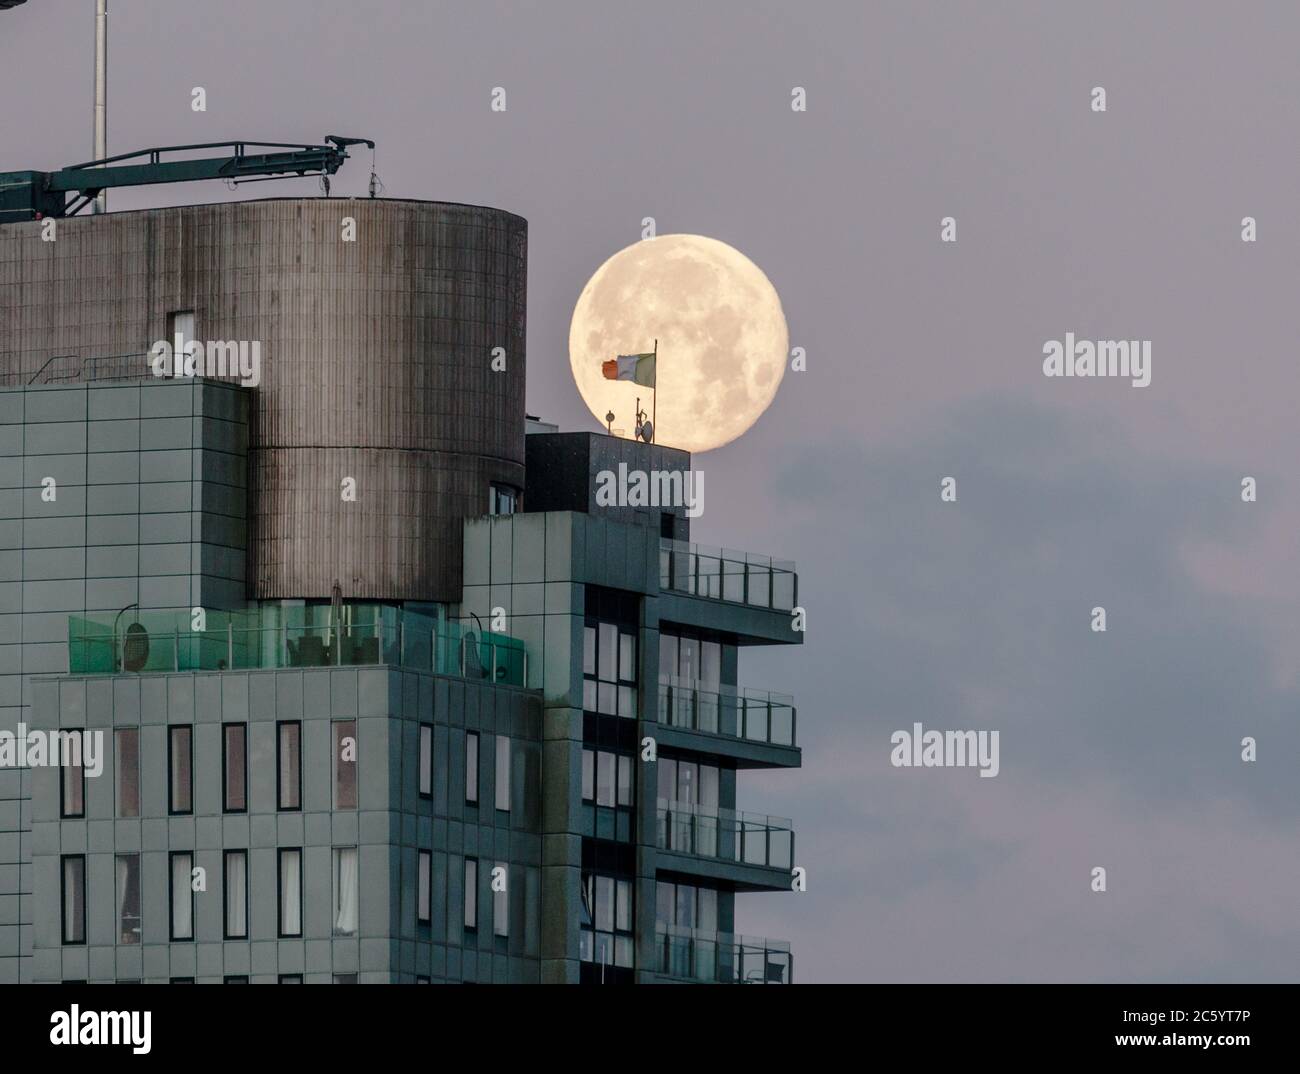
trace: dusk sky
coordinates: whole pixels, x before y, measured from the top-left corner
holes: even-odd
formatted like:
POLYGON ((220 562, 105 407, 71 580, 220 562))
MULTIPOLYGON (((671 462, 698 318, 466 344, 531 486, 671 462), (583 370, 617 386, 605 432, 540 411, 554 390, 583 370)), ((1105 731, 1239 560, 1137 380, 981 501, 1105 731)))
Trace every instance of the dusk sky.
MULTIPOLYGON (((412 3, 395 0, 110 0, 108 152, 229 139, 319 143, 327 133, 375 139, 384 196, 488 204, 529 220, 528 410, 567 429, 596 429, 568 368, 569 317, 588 277, 654 216, 659 234, 690 232, 725 241, 754 261, 774 284, 808 370, 787 373, 770 409, 744 437, 694 460, 707 476, 707 505, 693 539, 796 560, 809 627, 805 646, 742 652, 741 684, 795 694, 803 769, 741 775, 740 808, 792 818, 809 891, 738 898, 737 931, 791 941, 797 981, 1221 981, 1294 979, 1300 958, 1300 730, 1300 442, 1294 293, 1300 264, 1298 10, 1293 4, 954 4, 826 2, 412 3), (1043 376, 1043 344, 1072 332, 1079 338, 1151 340, 1152 383, 1043 376), (891 733, 924 728, 998 730, 1001 773, 891 767, 891 733), (940 502, 943 477, 957 478, 957 502, 940 502), (940 242, 940 220, 955 217, 957 242, 940 242), (1258 502, 1241 502, 1243 477, 1257 479, 1258 502), (1258 739, 1258 760, 1242 762, 1242 737, 1258 739), (490 111, 495 86, 508 90, 507 112, 490 111), (1089 629, 1093 607, 1106 608, 1107 632, 1089 629), (807 111, 791 111, 791 88, 806 88, 807 111), (1257 219, 1258 242, 1241 241, 1245 216, 1257 219), (206 89, 207 112, 190 110, 193 87, 206 89), (1107 892, 1091 890, 1093 868, 1107 869, 1107 892), (1105 87, 1106 112, 1091 109, 1093 87, 1105 87)), ((0 170, 53 169, 90 159, 93 2, 32 0, 0 17, 0 170)), ((110 192, 111 210, 318 192, 314 178, 227 189, 216 183, 110 192)), ((370 153, 359 147, 334 179, 334 194, 365 196, 370 153)))

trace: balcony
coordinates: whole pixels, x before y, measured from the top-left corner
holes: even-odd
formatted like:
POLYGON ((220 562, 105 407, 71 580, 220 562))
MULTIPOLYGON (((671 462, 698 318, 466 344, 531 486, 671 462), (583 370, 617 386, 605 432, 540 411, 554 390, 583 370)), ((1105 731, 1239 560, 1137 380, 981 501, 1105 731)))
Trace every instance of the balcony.
POLYGON ((666 539, 660 539, 660 586, 662 590, 765 609, 790 612, 797 604, 797 576, 793 562, 775 560, 766 556, 666 539))
POLYGON ((783 890, 789 885, 794 853, 794 836, 791 823, 788 819, 658 799, 657 846, 660 851, 659 867, 687 872, 733 883, 740 890, 783 890))
POLYGON ((336 620, 327 606, 285 607, 271 604, 238 612, 208 611, 205 630, 193 631, 188 613, 144 613, 118 625, 113 616, 102 622, 80 617, 69 617, 69 672, 74 675, 389 665, 522 687, 527 681, 527 655, 522 641, 500 634, 469 629, 454 621, 442 620, 393 606, 346 604, 336 620))
POLYGON ((730 634, 741 644, 803 643, 803 630, 794 630, 791 614, 798 601, 798 580, 793 563, 755 554, 660 539, 659 613, 661 621, 679 623, 730 634))
POLYGON ((788 942, 717 933, 712 933, 661 924, 656 929, 656 947, 653 968, 661 975, 675 980, 705 983, 792 984, 792 956, 788 942))
POLYGON ((789 747, 796 747, 796 710, 791 696, 772 692, 722 685, 701 686, 695 682, 660 676, 659 723, 704 734, 728 736, 762 744, 789 747))

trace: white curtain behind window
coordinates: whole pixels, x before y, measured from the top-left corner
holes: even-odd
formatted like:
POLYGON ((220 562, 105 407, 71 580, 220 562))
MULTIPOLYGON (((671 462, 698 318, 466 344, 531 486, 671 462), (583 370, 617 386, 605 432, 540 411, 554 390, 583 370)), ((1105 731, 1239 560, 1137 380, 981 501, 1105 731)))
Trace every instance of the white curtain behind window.
POLYGON ((172 857, 172 934, 175 939, 189 939, 192 935, 192 919, 191 858, 187 855, 177 855, 172 857))
POLYGON ((118 856, 116 860, 116 873, 117 905, 119 925, 119 943, 125 943, 134 942, 133 937, 128 939, 131 926, 126 919, 126 901, 128 874, 128 867, 126 859, 122 856, 118 856))
POLYGON ((233 937, 247 936, 246 907, 246 857, 242 854, 232 854, 226 857, 226 900, 228 917, 227 924, 227 932, 233 937))
POLYGON ((335 853, 336 899, 334 932, 351 935, 357 930, 359 880, 358 865, 358 848, 336 848, 335 853))
POLYGON ((299 935, 301 931, 301 855, 299 851, 286 852, 282 851, 281 866, 281 912, 282 930, 285 935, 299 935))

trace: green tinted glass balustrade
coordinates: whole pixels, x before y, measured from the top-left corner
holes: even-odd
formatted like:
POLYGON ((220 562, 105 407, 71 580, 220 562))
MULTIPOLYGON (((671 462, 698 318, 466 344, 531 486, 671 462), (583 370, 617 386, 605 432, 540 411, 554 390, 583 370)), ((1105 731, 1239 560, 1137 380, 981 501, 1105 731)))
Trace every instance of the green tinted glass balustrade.
POLYGON ((240 612, 210 611, 202 631, 194 631, 189 613, 147 613, 100 619, 69 617, 69 671, 73 674, 98 674, 371 665, 386 664, 508 684, 525 685, 528 659, 521 640, 391 606, 347 603, 336 623, 328 605, 268 605, 240 612))
POLYGON ((660 541, 660 586, 662 590, 776 610, 791 611, 797 604, 797 576, 794 563, 756 554, 666 539, 660 541))
POLYGON ((698 682, 660 675, 659 721, 672 727, 775 745, 792 747, 796 745, 796 711, 792 696, 765 691, 722 685, 701 686, 698 682))
POLYGON ((792 869, 794 838, 791 821, 787 819, 659 799, 657 822, 657 844, 660 849, 698 856, 786 870, 792 869))
POLYGON ((656 931, 655 969, 659 974, 683 980, 713 983, 765 984, 792 984, 792 957, 788 942, 721 933, 712 933, 675 926, 659 924, 656 931))

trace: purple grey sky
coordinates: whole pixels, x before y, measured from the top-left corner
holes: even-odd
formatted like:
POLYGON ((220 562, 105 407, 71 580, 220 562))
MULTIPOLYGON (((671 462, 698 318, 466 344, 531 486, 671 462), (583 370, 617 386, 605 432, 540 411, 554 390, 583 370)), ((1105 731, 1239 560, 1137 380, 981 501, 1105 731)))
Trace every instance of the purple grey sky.
MULTIPOLYGON (((491 204, 530 220, 529 408, 566 428, 594 428, 568 373, 567 334, 573 302, 592 271, 654 216, 660 233, 695 231, 736 245, 773 280, 809 370, 788 374, 771 409, 742 440, 696 459, 709 478, 698 540, 798 559, 810 631, 804 648, 742 656, 744 683, 797 694, 804 770, 741 777, 742 808, 794 817, 807 894, 741 897, 737 923, 745 933, 790 939, 800 981, 1294 980, 1300 963, 1300 733, 1300 568, 1295 295, 1300 246, 1300 71, 1294 58, 1300 14, 1290 3, 1235 6, 754 2, 360 4, 339 0, 111 0, 109 151, 238 137, 316 142, 329 132, 375 138, 386 195, 491 204), (1075 335, 1153 340, 1152 386, 1042 377, 1042 343, 1075 335), (890 768, 889 735, 913 725, 1000 730, 1002 774, 890 768), (1259 479, 1259 503, 1240 502, 1241 476, 1259 479), (939 503, 942 476, 958 478, 958 503, 939 503), (939 243, 939 220, 956 216, 958 243, 939 243), (1108 608, 1107 634, 1088 630, 1092 606, 1108 608), (1109 892, 1090 892, 1090 869, 1107 867, 1109 892), (1259 761, 1242 764, 1239 740, 1257 737, 1259 761), (489 111, 491 87, 507 88, 508 112, 489 111), (1258 218, 1259 242, 1239 241, 1245 215, 1258 218), (208 112, 190 112, 191 87, 206 87, 208 112), (1108 112, 1090 111, 1090 89, 1106 87, 1108 112), (808 112, 790 111, 794 85, 807 87, 808 112)), ((0 17, 0 169, 53 168, 90 158, 91 0, 33 0, 0 17)), ((219 184, 112 193, 117 209, 230 198, 219 184)), ((335 193, 364 193, 365 151, 336 177, 335 193)), ((312 179, 242 189, 234 197, 316 193, 312 179)))

